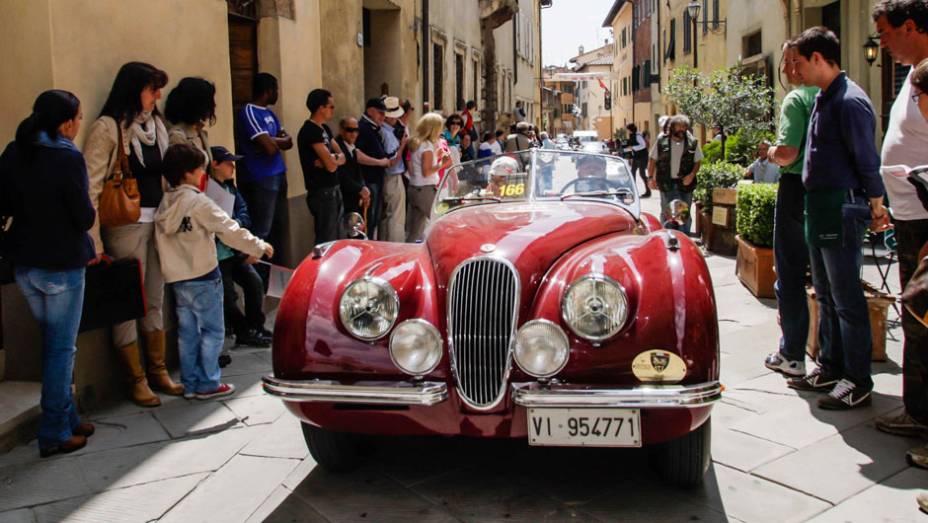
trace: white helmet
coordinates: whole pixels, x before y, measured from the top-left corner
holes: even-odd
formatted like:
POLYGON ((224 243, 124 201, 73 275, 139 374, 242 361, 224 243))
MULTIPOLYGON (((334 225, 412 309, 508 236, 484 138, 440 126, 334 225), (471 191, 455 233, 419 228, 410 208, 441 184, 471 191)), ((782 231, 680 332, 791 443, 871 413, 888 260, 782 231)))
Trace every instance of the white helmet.
POLYGON ((513 158, 506 156, 501 156, 493 161, 488 172, 492 176, 509 176, 515 173, 519 172, 519 162, 513 158))

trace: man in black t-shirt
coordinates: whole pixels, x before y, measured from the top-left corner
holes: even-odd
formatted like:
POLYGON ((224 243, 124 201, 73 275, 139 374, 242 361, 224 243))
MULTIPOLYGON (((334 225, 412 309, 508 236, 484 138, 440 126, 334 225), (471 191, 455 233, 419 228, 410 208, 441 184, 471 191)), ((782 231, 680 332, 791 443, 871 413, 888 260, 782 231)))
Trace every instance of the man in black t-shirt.
POLYGON ((309 93, 306 104, 311 114, 310 118, 305 122, 298 134, 297 143, 307 196, 307 203, 314 220, 314 243, 318 244, 338 239, 339 226, 343 211, 343 204, 337 168, 345 163, 345 159, 326 122, 331 119, 334 112, 334 103, 331 93, 323 89, 315 89, 309 93))

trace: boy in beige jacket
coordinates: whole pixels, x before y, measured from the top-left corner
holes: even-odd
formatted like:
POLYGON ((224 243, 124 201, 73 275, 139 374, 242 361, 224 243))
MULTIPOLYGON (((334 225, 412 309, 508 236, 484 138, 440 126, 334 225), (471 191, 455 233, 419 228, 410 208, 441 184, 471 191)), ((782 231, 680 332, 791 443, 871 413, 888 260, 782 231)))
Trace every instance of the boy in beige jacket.
POLYGON ((186 398, 207 399, 232 394, 235 386, 220 382, 221 373, 218 362, 225 335, 223 315, 223 288, 218 264, 215 239, 217 235, 223 243, 250 256, 252 262, 264 255, 273 256, 272 246, 243 229, 215 203, 198 189, 205 173, 203 153, 186 143, 169 146, 163 161, 164 176, 172 188, 165 194, 155 215, 155 237, 165 280, 174 290, 178 320, 179 350, 182 380, 186 398))

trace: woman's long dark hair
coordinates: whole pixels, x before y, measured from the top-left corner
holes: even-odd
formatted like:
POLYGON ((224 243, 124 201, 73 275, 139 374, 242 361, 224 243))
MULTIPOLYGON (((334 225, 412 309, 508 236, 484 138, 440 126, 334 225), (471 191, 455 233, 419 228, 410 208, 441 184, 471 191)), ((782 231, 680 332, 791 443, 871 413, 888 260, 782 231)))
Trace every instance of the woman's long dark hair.
MULTIPOLYGON (((140 62, 130 62, 123 65, 118 72, 106 101, 101 111, 101 116, 108 116, 125 125, 130 123, 142 112, 141 93, 147 87, 158 89, 163 88, 168 82, 167 73, 149 64, 140 62)), ((156 107, 153 114, 159 114, 156 107)))
POLYGON ((80 101, 73 93, 63 90, 54 89, 45 91, 38 96, 33 105, 32 114, 21 122, 17 128, 15 142, 21 154, 28 158, 32 157, 35 151, 35 144, 38 134, 43 131, 52 139, 57 138, 60 125, 75 118, 78 114, 80 107, 80 101))
POLYGON ((202 78, 190 77, 184 77, 169 94, 165 106, 165 115, 167 119, 176 124, 182 123, 192 125, 202 122, 207 122, 211 125, 215 124, 216 118, 215 111, 216 107, 215 96, 216 90, 214 84, 202 78))

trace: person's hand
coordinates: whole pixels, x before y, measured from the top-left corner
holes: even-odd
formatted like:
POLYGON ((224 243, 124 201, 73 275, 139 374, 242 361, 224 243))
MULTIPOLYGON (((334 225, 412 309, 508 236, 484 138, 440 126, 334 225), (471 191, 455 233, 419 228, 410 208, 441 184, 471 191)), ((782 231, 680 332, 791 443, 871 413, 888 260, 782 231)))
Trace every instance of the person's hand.
POLYGON ((392 166, 392 160, 389 158, 384 158, 380 160, 380 167, 387 168, 391 166, 392 166))
POLYGON ((648 187, 652 190, 657 190, 658 186, 655 177, 654 179, 653 177, 648 179, 648 187))
POLYGON ((272 245, 268 243, 265 248, 264 251, 266 257, 271 259, 274 255, 274 249, 272 245))
POLYGON ((245 260, 244 259, 244 263, 248 265, 252 265, 256 264, 259 260, 259 258, 255 256, 247 256, 245 260))
POLYGON ((278 132, 277 137, 282 138, 287 138, 290 136, 289 135, 284 129, 280 129, 278 132))
POLYGON ((881 205, 871 209, 871 216, 872 220, 870 226, 870 230, 873 232, 881 232, 894 227, 891 223, 889 213, 885 206, 881 205))
POLYGON ((320 159, 316 158, 318 159, 314 160, 313 166, 317 168, 322 168, 323 166, 323 165, 320 159))
POLYGON ((93 266, 103 262, 111 262, 113 259, 104 253, 100 253, 99 255, 87 262, 87 266, 93 266))
POLYGON ((368 201, 370 198, 371 193, 368 187, 363 187, 360 192, 360 196, 363 200, 368 201))
POLYGON ((683 178, 683 184, 688 186, 692 184, 695 179, 696 175, 695 173, 691 173, 683 178))

